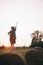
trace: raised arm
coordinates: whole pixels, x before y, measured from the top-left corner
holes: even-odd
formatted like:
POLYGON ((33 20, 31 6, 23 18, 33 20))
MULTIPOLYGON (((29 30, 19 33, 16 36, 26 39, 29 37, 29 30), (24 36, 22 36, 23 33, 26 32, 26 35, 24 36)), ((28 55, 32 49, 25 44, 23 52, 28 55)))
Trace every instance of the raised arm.
POLYGON ((15 26, 17 29, 17 23, 16 21, 16 26, 15 26))
POLYGON ((17 21, 16 24, 15 29, 16 31, 17 25, 17 21))

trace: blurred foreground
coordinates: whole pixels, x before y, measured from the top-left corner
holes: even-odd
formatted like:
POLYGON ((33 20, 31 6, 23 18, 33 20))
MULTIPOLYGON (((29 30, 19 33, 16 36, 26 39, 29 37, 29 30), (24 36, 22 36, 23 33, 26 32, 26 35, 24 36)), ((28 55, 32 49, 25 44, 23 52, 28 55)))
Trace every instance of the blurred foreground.
POLYGON ((11 47, 0 47, 0 65, 43 65, 43 48, 39 47, 30 48, 28 47, 14 47, 12 50, 11 47))

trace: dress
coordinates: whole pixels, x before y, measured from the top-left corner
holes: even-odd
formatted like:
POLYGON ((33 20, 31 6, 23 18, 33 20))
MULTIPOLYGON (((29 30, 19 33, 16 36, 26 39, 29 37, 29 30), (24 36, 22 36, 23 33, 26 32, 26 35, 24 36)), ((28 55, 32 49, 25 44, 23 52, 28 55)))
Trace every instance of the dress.
POLYGON ((16 40, 16 35, 14 30, 12 31, 10 31, 10 43, 15 44, 16 40))
POLYGON ((11 44, 15 44, 16 40, 16 35, 15 31, 16 33, 16 28, 13 28, 8 34, 10 35, 10 39, 9 39, 11 44))

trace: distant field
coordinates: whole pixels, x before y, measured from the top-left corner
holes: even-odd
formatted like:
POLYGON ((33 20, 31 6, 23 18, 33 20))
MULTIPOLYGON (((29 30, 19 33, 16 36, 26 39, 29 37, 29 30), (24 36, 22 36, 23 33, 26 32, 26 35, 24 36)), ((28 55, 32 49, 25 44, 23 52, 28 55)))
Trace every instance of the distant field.
POLYGON ((6 48, 1 48, 0 50, 0 54, 8 53, 12 53, 17 54, 25 55, 25 53, 30 49, 28 47, 24 48, 19 47, 21 48, 18 47, 16 48, 17 47, 13 48, 13 49, 12 51, 10 47, 4 47, 6 48))

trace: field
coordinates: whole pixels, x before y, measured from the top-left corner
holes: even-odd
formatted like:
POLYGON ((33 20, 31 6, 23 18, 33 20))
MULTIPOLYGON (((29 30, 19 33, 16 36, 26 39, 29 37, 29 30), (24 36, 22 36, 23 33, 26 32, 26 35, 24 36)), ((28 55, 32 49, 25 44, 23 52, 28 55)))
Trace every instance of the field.
POLYGON ((23 58, 24 58, 25 54, 29 49, 28 47, 23 47, 25 48, 19 47, 15 47, 12 49, 9 47, 4 47, 6 48, 1 48, 0 51, 0 56, 2 54, 9 53, 18 55, 23 58))
POLYGON ((0 48, 0 55, 8 53, 13 54, 15 54, 22 58, 24 62, 26 62, 25 59, 25 53, 30 49, 27 47, 23 47, 25 48, 20 47, 16 47, 12 49, 10 47, 6 47, 4 48, 0 48))
MULTIPOLYGON (((37 65, 37 63, 38 61, 38 64, 43 65, 43 48, 39 48, 41 47, 35 49, 35 48, 23 47, 15 47, 12 49, 9 47, 3 47, 5 48, 0 48, 0 55, 8 53, 17 55, 18 56, 25 62, 25 65, 27 63, 25 57, 26 52, 29 51, 29 53, 27 53, 27 57, 28 61, 29 64, 28 64, 29 65, 30 64, 31 65, 32 64, 33 65, 37 65), (30 50, 31 50, 32 51, 30 51, 30 50), (31 60, 30 61, 30 59, 31 59, 31 60), (34 60, 35 60, 35 61, 34 62, 34 60)), ((12 55, 12 57, 13 57, 13 56, 12 55)))
POLYGON ((12 53, 22 55, 24 56, 25 54, 29 49, 28 47, 23 48, 21 47, 14 47, 12 50, 10 47, 6 47, 4 48, 0 48, 0 54, 8 53, 12 53))

